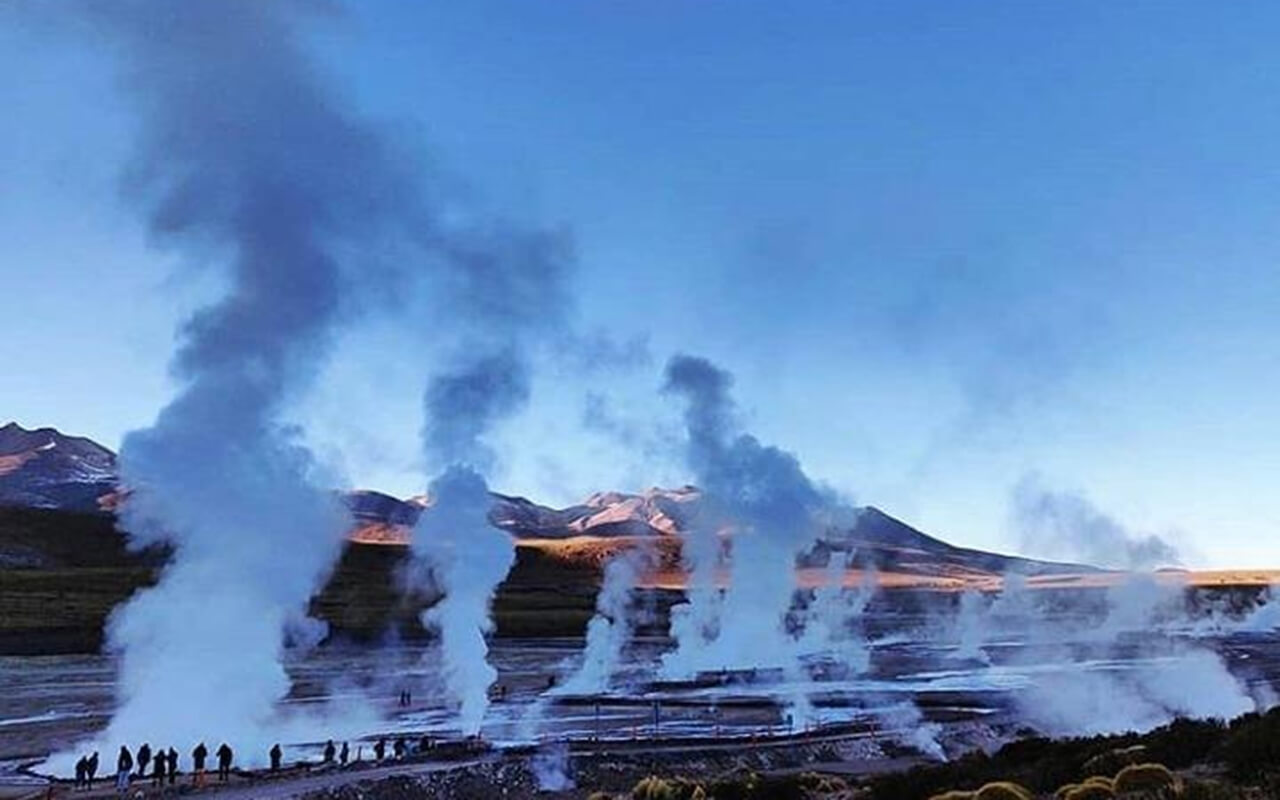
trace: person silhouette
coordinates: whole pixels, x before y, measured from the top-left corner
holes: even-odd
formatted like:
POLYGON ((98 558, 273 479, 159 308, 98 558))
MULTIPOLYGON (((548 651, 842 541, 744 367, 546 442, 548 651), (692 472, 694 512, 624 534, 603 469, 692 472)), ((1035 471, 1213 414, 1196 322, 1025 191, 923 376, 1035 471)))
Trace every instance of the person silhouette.
POLYGON ((147 770, 151 760, 151 749, 148 743, 143 743, 139 748, 137 752, 137 777, 142 778, 146 776, 147 770))
POLYGON ((226 782, 229 778, 230 772, 234 757, 233 751, 229 745, 224 742, 220 746, 216 752, 218 760, 218 770, 219 782, 226 782))
POLYGON ((165 784, 167 768, 167 754, 162 750, 158 750, 153 759, 153 768, 152 777, 154 786, 162 786, 165 784))
POLYGON ((203 785, 204 781, 208 751, 205 744, 201 742, 192 750, 193 770, 193 785, 198 787, 203 785))
POLYGON ((117 761, 116 788, 119 792, 126 792, 129 787, 131 773, 135 762, 133 757, 129 750, 126 746, 121 745, 117 761))

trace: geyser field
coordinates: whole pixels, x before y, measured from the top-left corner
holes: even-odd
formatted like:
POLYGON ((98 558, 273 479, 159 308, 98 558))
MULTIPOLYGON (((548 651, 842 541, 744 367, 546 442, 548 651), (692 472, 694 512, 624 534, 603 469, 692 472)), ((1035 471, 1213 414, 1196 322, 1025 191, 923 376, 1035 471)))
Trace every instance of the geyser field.
MULTIPOLYGON (((38 167, 13 157, 16 191, 0 194, 1 260, 20 264, 21 280, 0 280, 1 321, 43 334, 0 335, 0 387, 21 386, 14 417, 84 426, 112 448, 47 427, 0 426, 0 797, 54 796, 98 779, 97 796, 203 793, 229 798, 589 797, 597 789, 639 800, 920 800, 926 797, 1033 800, 1018 786, 963 793, 1014 768, 1046 798, 1059 778, 1102 780, 1064 798, 1120 797, 1124 769, 1171 797, 1215 769, 1245 795, 1280 777, 1280 570, 1194 571, 1194 564, 1265 560, 1274 526, 1276 279, 1272 218, 1240 221, 1272 208, 1263 121, 1227 124, 1228 106, 1267 107, 1272 85, 1193 109, 1181 96, 1280 72, 1247 59, 1273 45, 1208 47, 1237 59, 1230 76, 1154 58, 1099 68, 1124 48, 1088 34, 1121 30, 1107 19, 1003 21, 983 39, 984 14, 940 4, 510 3, 355 4, 331 0, 22 0, 0 4, 0 22, 58 50, 43 72, 10 64, 1 142, 46 153, 38 167), (68 153, 52 155, 40 125, 66 127, 68 153), (1157 739, 1178 764, 1136 763, 1157 739), (1127 118, 1107 149, 1106 108, 1127 118), (1132 96, 1107 89, 1111 78, 1138 81, 1132 96), (1039 769, 1066 748, 1071 769, 1039 769), (1233 175, 1249 192, 1217 196, 1233 175), (26 197, 60 197, 70 214, 26 197)), ((1134 37, 1184 58, 1227 25, 1163 11, 1134 37), (1188 26, 1182 39, 1155 30, 1173 19, 1188 26)), ((19 36, 0 28, 0 61, 19 36)))
MULTIPOLYGON (((634 780, 645 771, 820 768, 857 776, 947 760, 1029 735, 1079 736, 1149 730, 1181 718, 1226 719, 1271 707, 1280 678, 1280 633, 1269 571, 1114 570, 1006 556, 955 547, 869 507, 855 507, 811 482, 795 459, 735 428, 728 374, 701 359, 679 358, 667 367, 667 390, 685 399, 688 455, 701 487, 598 494, 563 510, 489 492, 462 471, 466 514, 442 504, 435 491, 404 502, 375 492, 326 493, 341 536, 324 582, 254 655, 238 627, 257 613, 234 591, 260 573, 220 573, 230 583, 193 605, 166 585, 182 547, 159 537, 132 551, 121 531, 137 493, 121 493, 115 454, 87 440, 10 425, 0 430, 0 447, 16 467, 0 476, 0 490, 27 505, 0 509, 0 549, 12 563, 0 592, 3 698, 0 702, 0 781, 23 789, 74 775, 77 759, 146 743, 176 750, 188 785, 191 749, 199 742, 231 743, 238 772, 225 790, 236 796, 301 796, 398 774, 456 776, 459 769, 516 770, 521 777, 486 774, 481 786, 533 792, 634 780), (329 741, 347 745, 349 765, 324 764, 329 741), (269 750, 279 744, 288 771, 268 778, 269 750), (173 619, 181 628, 161 635, 139 613, 173 619), (130 691, 130 669, 148 678, 140 693, 130 691)), ((1133 541, 1080 501, 1040 492, 1025 502, 1027 529, 1090 531, 1118 552, 1133 541)), ((277 553, 280 569, 297 568, 289 553, 277 553)))
MULTIPOLYGON (((733 620, 724 599, 730 572, 723 560, 697 664, 679 663, 682 615, 690 612, 691 573, 665 563, 660 551, 672 543, 639 537, 526 539, 496 601, 497 632, 483 659, 494 671, 480 674, 485 692, 478 726, 451 691, 450 661, 429 625, 410 634, 387 615, 381 637, 335 627, 327 641, 294 637, 280 655, 288 688, 261 720, 203 722, 192 695, 175 694, 175 704, 204 739, 234 742, 239 767, 263 768, 270 744, 283 743, 286 762, 321 762, 326 740, 346 741, 361 766, 314 774, 312 790, 373 774, 376 742, 404 739, 411 752, 376 769, 413 772, 473 759, 523 764, 549 789, 567 789, 584 760, 665 764, 678 771, 690 759, 751 759, 833 767, 853 775, 949 758, 1026 734, 1079 735, 1149 729, 1181 716, 1227 718, 1270 705, 1280 678, 1280 638, 1263 573, 1237 576, 1232 584, 1222 574, 1074 572, 1066 565, 1041 564, 1039 576, 995 575, 936 568, 933 574, 900 571, 905 554, 870 540, 858 551, 820 548, 829 563, 782 570, 793 587, 788 609, 777 625, 753 615, 733 620), (594 595, 595 612, 582 636, 555 635, 554 621, 584 617, 594 595), (719 631, 749 625, 754 646, 717 647, 719 631), (536 624, 528 614, 540 604, 547 618, 536 624), (552 585, 563 593, 557 602, 544 590, 552 585), (544 635, 529 636, 530 625, 543 625, 544 635)), ((71 757, 90 747, 112 753, 109 723, 118 710, 119 657, 89 655, 4 656, 0 719, 1 783, 38 787, 40 774, 70 775, 71 757)), ((378 545, 359 542, 372 535, 367 518, 354 529, 351 547, 411 564, 404 525, 383 527, 378 545)), ((157 736, 139 731, 126 741, 132 748, 157 736)), ((217 671, 197 669, 184 679, 196 684, 217 671)), ((341 574, 334 582, 369 581, 371 575, 341 574)), ((149 728, 163 735, 166 725, 158 715, 149 728)), ((178 741, 184 764, 192 744, 178 741)), ((302 777, 272 787, 281 794, 302 777)), ((382 581, 400 569, 383 566, 382 581)), ((732 558, 731 535, 721 558, 732 558)), ((939 555, 916 550, 916 560, 939 555)), ((211 634, 192 625, 197 639, 211 634)))

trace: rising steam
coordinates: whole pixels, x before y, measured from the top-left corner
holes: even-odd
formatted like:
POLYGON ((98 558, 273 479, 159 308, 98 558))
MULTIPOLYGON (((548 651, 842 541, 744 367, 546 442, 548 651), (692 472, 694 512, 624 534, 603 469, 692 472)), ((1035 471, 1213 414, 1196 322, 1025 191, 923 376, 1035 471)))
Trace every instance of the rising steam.
POLYGON ((704 493, 709 511, 699 516, 688 535, 686 562, 694 577, 688 607, 678 612, 673 631, 678 644, 663 664, 669 673, 687 675, 698 670, 752 666, 791 666, 793 649, 786 623, 796 589, 794 565, 799 554, 814 544, 820 531, 820 515, 830 503, 806 476, 794 456, 737 430, 730 374, 702 358, 679 355, 667 362, 665 390, 685 401, 686 459, 704 493), (722 599, 717 598, 710 580, 720 556, 719 535, 727 526, 732 528, 730 579, 722 599), (761 646, 767 642, 786 646, 761 646))
POLYGON ((1147 570, 1181 563, 1177 549, 1159 535, 1131 532, 1111 516, 1103 512, 1081 494, 1047 489, 1036 475, 1028 475, 1014 487, 1012 507, 1013 523, 1027 552, 1042 557, 1078 560, 1087 564, 1133 570, 1147 570))
POLYGON ((676 647, 663 658, 662 670, 671 677, 687 677, 704 670, 774 667, 782 669, 791 685, 798 687, 788 699, 802 724, 810 710, 803 687, 808 680, 800 656, 815 651, 836 658, 856 672, 869 664, 864 643, 848 629, 849 618, 860 613, 866 600, 848 596, 843 586, 843 561, 834 565, 829 588, 818 593, 806 619, 798 620, 792 614, 797 599, 796 566, 798 557, 811 550, 835 520, 850 524, 857 514, 810 481, 794 456, 738 430, 729 374, 705 359, 681 355, 671 358, 666 369, 666 391, 685 401, 686 460, 704 493, 705 509, 693 520, 683 545, 683 558, 691 576, 687 603, 672 610, 672 633, 676 647), (727 565, 728 584, 721 596, 716 586, 716 571, 727 565), (729 548, 722 547, 721 536, 728 531, 729 548))
MULTIPOLYGON (((461 675, 460 661, 487 629, 487 599, 511 562, 510 544, 483 521, 489 505, 485 479, 495 459, 483 439, 494 421, 521 408, 528 395, 528 340, 566 337, 568 252, 563 235, 488 223, 444 224, 419 184, 420 171, 377 128, 356 114, 312 64, 301 41, 306 4, 192 1, 171 4, 126 0, 92 6, 97 31, 120 53, 126 85, 140 113, 140 146, 128 180, 157 242, 177 248, 190 261, 225 268, 227 293, 186 322, 173 368, 183 388, 151 428, 128 436, 121 453, 122 480, 134 490, 122 518, 137 541, 173 541, 176 557, 158 585, 118 613, 110 634, 123 653, 120 711, 105 738, 115 741, 162 736, 179 744, 210 736, 234 737, 245 746, 245 761, 259 760, 289 682, 279 662, 283 629, 294 624, 334 563, 348 522, 284 414, 317 374, 341 325, 387 301, 386 287, 425 288, 432 296, 434 340, 458 342, 456 367, 431 381, 426 400, 425 451, 441 472, 431 485, 437 503, 420 528, 419 549, 430 556, 447 598, 431 617, 447 638, 445 675, 461 675)), ((484 713, 470 685, 455 692, 468 721, 484 713)), ((484 678, 483 668, 467 671, 469 682, 484 678)))
POLYGON ((423 450, 427 463, 442 470, 428 488, 434 504, 418 519, 413 538, 413 550, 429 567, 444 597, 422 619, 439 633, 446 695, 458 707, 458 724, 466 736, 479 733, 489 701, 488 691, 497 674, 487 661, 487 634, 492 630, 491 605, 494 593, 515 560, 512 539, 488 523, 492 500, 487 486, 498 459, 489 438, 495 425, 525 408, 531 395, 531 346, 554 336, 566 337, 567 297, 570 255, 560 236, 490 227, 482 236, 457 231, 441 248, 455 275, 463 279, 441 329, 461 337, 453 367, 430 378, 424 396, 423 450))
POLYGON ((300 42, 298 3, 157 3, 124 1, 92 5, 94 31, 120 52, 127 91, 139 114, 139 142, 128 185, 156 242, 175 249, 189 262, 216 265, 225 273, 226 294, 184 323, 172 369, 182 388, 150 428, 127 435, 120 456, 122 481, 133 490, 121 519, 136 542, 171 541, 175 556, 155 588, 143 592, 113 617, 110 643, 121 651, 120 708, 101 740, 112 743, 150 738, 186 744, 208 737, 235 737, 248 763, 259 762, 289 680, 279 662, 283 627, 305 607, 335 560, 347 522, 328 491, 316 487, 316 465, 283 415, 317 372, 340 323, 351 316, 377 277, 360 257, 390 228, 405 225, 413 187, 377 130, 352 112, 307 59, 300 42))
POLYGON ((606 565, 600 591, 596 601, 596 613, 588 624, 582 662, 578 669, 561 687, 564 692, 579 694, 603 693, 610 688, 610 682, 622 661, 624 649, 633 632, 633 623, 629 616, 632 591, 648 558, 646 553, 635 550, 625 550, 612 557, 606 565))

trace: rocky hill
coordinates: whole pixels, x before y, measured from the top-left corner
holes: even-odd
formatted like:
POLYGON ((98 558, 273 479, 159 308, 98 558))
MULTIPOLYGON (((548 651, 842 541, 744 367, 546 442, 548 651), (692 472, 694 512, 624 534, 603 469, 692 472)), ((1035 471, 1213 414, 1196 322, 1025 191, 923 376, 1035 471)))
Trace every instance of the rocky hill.
POLYGON ((0 428, 0 505, 82 511, 99 510, 101 499, 111 496, 116 484, 116 457, 110 450, 86 438, 67 436, 52 428, 25 429, 12 421, 0 428))

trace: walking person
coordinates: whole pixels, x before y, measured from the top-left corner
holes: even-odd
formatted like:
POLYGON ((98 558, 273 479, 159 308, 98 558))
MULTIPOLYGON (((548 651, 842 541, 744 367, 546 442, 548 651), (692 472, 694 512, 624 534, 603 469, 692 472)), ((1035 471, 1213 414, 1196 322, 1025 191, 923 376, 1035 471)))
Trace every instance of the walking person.
POLYGON ((167 755, 167 768, 169 784, 173 786, 176 782, 176 778, 178 771, 178 764, 179 756, 177 751, 173 747, 169 747, 167 755))
POLYGON ((376 742, 374 749, 375 761, 380 762, 384 759, 386 748, 386 742, 385 738, 381 738, 376 742))
POLYGON ((218 760, 218 768, 219 782, 225 782, 229 779, 230 771, 233 761, 234 755, 232 750, 229 745, 224 742, 220 746, 216 752, 218 760))
POLYGON ((323 752, 323 763, 327 765, 333 763, 336 753, 336 748, 334 742, 330 738, 327 742, 323 752))
POLYGON ((207 747, 201 742, 192 750, 193 770, 193 785, 197 787, 202 786, 204 782, 206 761, 208 753, 207 747))
POLYGON ((85 788, 87 785, 87 757, 81 756, 77 761, 75 765, 75 781, 74 786, 76 789, 85 788))
POLYGON ((270 764, 270 768, 272 772, 277 772, 280 770, 282 758, 282 750, 279 744, 275 743, 269 752, 270 764))
POLYGON ((116 785, 117 792, 126 793, 129 788, 130 778, 134 764, 134 760, 132 755, 126 746, 122 745, 118 756, 117 764, 116 785))
POLYGON ((99 755, 97 751, 94 751, 86 763, 86 788, 92 790, 94 782, 99 765, 99 755))
POLYGON ((344 741, 341 747, 339 755, 340 764, 343 766, 347 765, 349 758, 349 748, 348 743, 344 741))

